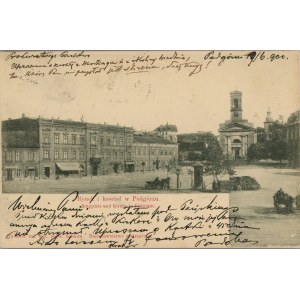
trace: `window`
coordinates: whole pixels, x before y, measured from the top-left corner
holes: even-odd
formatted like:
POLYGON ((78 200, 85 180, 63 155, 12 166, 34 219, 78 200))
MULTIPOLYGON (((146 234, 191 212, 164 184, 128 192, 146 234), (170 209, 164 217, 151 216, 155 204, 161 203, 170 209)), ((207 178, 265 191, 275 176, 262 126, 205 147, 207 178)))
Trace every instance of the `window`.
POLYGON ((50 134, 48 133, 44 133, 43 137, 44 139, 44 143, 50 143, 50 134))
POLYGON ((234 99, 234 108, 237 109, 238 107, 238 99, 234 99))
POLYGON ((7 151, 6 154, 6 161, 12 161, 12 152, 11 151, 7 151))
POLYGON ((156 149, 155 154, 156 152, 156 155, 157 157, 159 153, 159 149, 156 149))
POLYGON ((132 138, 129 136, 127 136, 126 142, 127 146, 131 146, 132 142, 132 138))
POLYGON ((113 138, 113 145, 116 146, 117 144, 117 139, 115 138, 113 138))
POLYGON ((138 148, 138 154, 140 157, 141 153, 141 148, 138 148))
POLYGON ((28 161, 34 161, 34 152, 28 152, 28 161))
POLYGON ((68 159, 68 152, 69 151, 65 150, 63 152, 63 159, 68 159))
POLYGON ((59 150, 55 149, 57 150, 54 150, 54 157, 55 159, 59 159, 59 150))
POLYGON ((63 142, 64 144, 68 144, 68 136, 69 135, 65 134, 63 136, 63 142))
POLYGON ((123 138, 120 138, 119 141, 119 145, 122 146, 123 146, 123 138))
POLYGON ((234 143, 239 143, 240 145, 241 141, 242 140, 237 139, 234 139, 233 142, 234 143))
POLYGON ((100 151, 100 156, 104 157, 102 156, 104 156, 104 150, 102 148, 100 151))
POLYGON ((21 173, 21 170, 20 169, 16 169, 16 176, 19 177, 20 177, 21 173))
POLYGON ((236 110, 234 113, 234 117, 238 117, 238 112, 236 110))
POLYGON ((44 150, 44 159, 49 159, 50 157, 50 150, 44 150))
POLYGON ((155 155, 155 151, 154 148, 151 148, 151 155, 155 156, 153 155, 155 155))
POLYGON ((84 136, 80 136, 80 143, 82 146, 85 142, 85 140, 84 136))
POLYGON ((57 134, 54 134, 54 142, 55 144, 59 144, 59 134, 55 133, 57 134))
POLYGON ((161 156, 164 154, 162 148, 161 150, 161 154, 160 152, 161 156))
POLYGON ((104 141, 104 138, 102 137, 100 137, 100 145, 103 145, 104 141))
POLYGON ((114 151, 114 158, 116 158, 117 160, 118 156, 118 152, 116 151, 114 151))
POLYGON ((72 150, 72 159, 76 159, 77 157, 77 151, 76 150, 72 150))
POLYGON ((110 145, 111 141, 111 139, 109 138, 107 138, 107 145, 110 145))
POLYGON ((80 159, 83 160, 84 160, 84 151, 81 151, 80 154, 80 159))
POLYGON ((111 150, 107 150, 107 157, 110 158, 111 156, 111 150))
POLYGON ((129 152, 131 151, 127 152, 127 159, 129 159, 130 161, 131 157, 131 152, 129 152))
POLYGON ((16 162, 20 161, 20 152, 17 151, 15 154, 15 161, 18 161, 16 162))
POLYGON ((91 145, 95 146, 96 144, 96 136, 95 135, 91 135, 91 145))
POLYGON ((76 145, 76 135, 72 135, 72 144, 75 145, 76 145))

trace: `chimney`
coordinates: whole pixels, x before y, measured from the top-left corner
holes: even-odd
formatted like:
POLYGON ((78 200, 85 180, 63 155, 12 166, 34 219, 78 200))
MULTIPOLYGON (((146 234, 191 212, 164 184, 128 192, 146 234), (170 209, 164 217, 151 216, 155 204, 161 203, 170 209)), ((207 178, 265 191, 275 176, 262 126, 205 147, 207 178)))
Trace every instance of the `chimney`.
POLYGON ((26 117, 24 113, 22 113, 22 118, 25 118, 26 117))

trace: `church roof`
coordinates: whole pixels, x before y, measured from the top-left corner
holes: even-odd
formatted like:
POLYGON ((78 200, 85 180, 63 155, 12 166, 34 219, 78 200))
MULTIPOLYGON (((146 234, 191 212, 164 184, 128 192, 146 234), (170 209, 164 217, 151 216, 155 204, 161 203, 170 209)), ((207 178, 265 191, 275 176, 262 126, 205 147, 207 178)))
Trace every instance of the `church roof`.
POLYGON ((231 132, 248 131, 255 131, 255 128, 242 124, 238 123, 239 122, 235 122, 227 125, 227 124, 223 127, 218 130, 220 132, 231 132))

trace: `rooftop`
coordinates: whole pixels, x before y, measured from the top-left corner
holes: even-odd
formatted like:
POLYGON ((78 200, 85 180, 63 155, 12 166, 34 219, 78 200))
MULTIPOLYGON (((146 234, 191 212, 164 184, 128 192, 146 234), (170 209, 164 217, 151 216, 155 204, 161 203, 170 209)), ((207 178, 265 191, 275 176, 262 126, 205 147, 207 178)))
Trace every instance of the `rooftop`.
POLYGON ((154 130, 155 131, 160 131, 160 132, 164 131, 168 131, 177 132, 177 127, 176 125, 172 125, 167 123, 166 125, 161 125, 154 130))
POLYGON ((26 128, 28 125, 33 124, 37 124, 37 122, 46 123, 51 123, 54 125, 69 125, 81 127, 86 127, 86 126, 102 128, 109 129, 130 130, 128 131, 133 130, 133 128, 124 126, 107 124, 105 123, 89 123, 85 121, 81 120, 82 121, 73 121, 72 119, 68 119, 64 120, 57 118, 44 118, 40 116, 38 117, 28 117, 24 115, 23 113, 21 118, 14 119, 10 119, 3 121, 2 120, 2 124, 3 128, 11 129, 12 128, 23 128, 25 123, 26 128))
POLYGON ((159 137, 155 137, 150 135, 134 135, 133 143, 140 143, 163 144, 168 144, 177 145, 177 143, 172 142, 159 137))

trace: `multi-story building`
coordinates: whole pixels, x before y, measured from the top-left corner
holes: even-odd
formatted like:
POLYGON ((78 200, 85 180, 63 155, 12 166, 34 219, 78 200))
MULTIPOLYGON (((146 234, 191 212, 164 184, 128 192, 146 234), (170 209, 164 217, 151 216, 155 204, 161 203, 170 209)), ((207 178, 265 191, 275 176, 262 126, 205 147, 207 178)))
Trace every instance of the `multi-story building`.
POLYGON ((175 143, 177 142, 177 126, 175 125, 171 125, 167 123, 166 125, 161 125, 154 130, 153 133, 159 135, 157 136, 164 138, 162 139, 168 140, 175 143))
POLYGON ((178 159, 178 144, 169 140, 150 133, 135 133, 133 140, 133 155, 134 165, 135 171, 148 171, 156 169, 163 169, 169 164, 170 160, 178 159))
POLYGON ((69 175, 73 174, 82 175, 95 175, 123 171, 129 171, 134 168, 132 158, 133 128, 102 124, 97 124, 67 120, 36 118, 28 118, 24 115, 19 119, 2 121, 2 168, 4 180, 11 180, 17 178, 47 178, 62 175, 69 175))
POLYGON ((291 167, 298 168, 300 167, 300 110, 298 110, 290 115, 286 124, 286 141, 287 139, 288 148, 289 162, 291 167))

